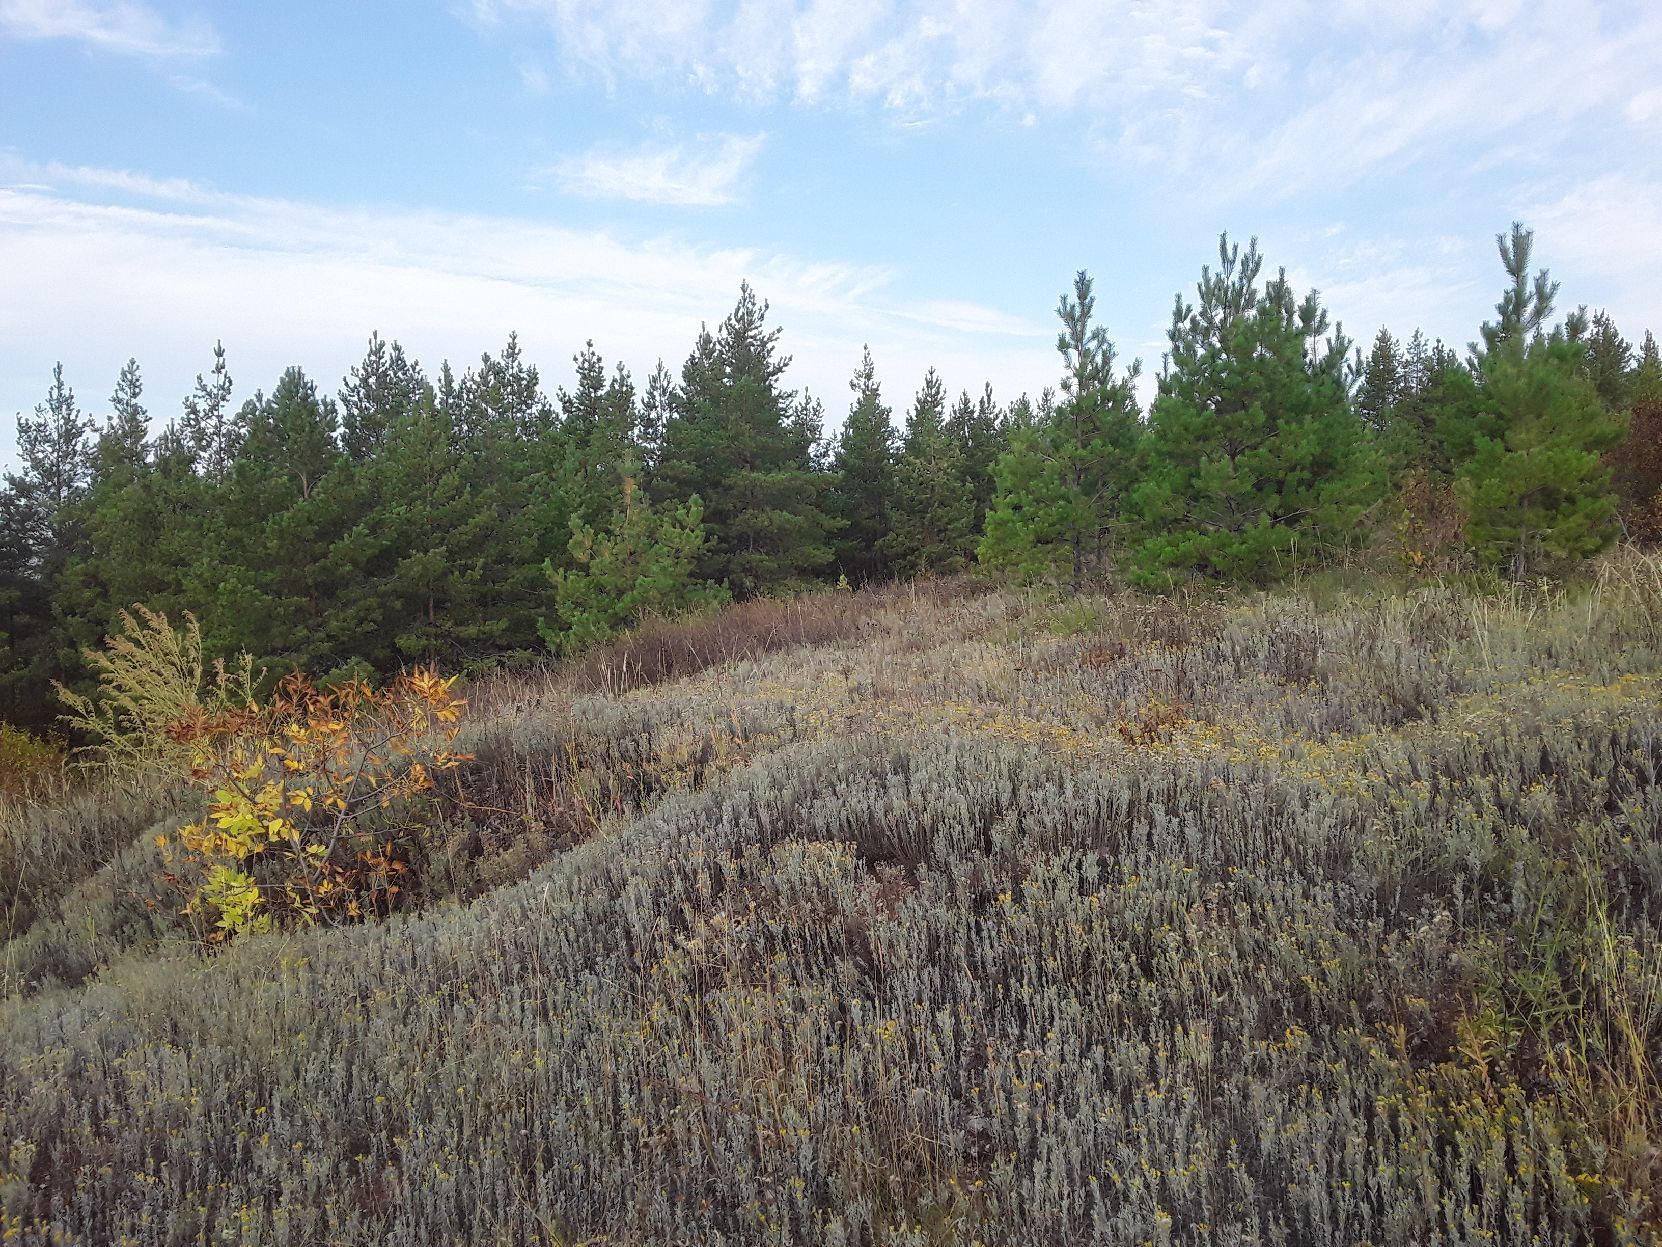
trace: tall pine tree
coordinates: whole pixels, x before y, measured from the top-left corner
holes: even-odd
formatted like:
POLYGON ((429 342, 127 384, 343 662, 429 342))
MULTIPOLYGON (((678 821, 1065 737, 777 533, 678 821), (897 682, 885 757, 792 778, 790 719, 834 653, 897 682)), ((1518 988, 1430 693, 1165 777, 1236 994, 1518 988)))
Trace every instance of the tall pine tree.
POLYGON ((51 719, 50 680, 69 681, 77 665, 77 650, 63 630, 59 605, 66 573, 84 536, 80 505, 94 465, 93 423, 80 409, 58 363, 45 401, 17 419, 17 447, 21 470, 5 474, 0 509, 6 534, 0 547, 0 648, 7 656, 7 666, 0 674, 0 715, 16 723, 38 725, 51 719))
POLYGON ((663 446, 654 482, 659 499, 679 503, 697 495, 704 503, 703 521, 709 537, 698 566, 698 579, 724 584, 739 598, 797 587, 816 578, 831 560, 830 518, 822 508, 826 477, 812 469, 812 445, 799 408, 780 382, 789 360, 778 353, 779 329, 766 326, 767 305, 744 283, 737 304, 714 336, 704 330, 685 366, 664 431, 663 446))
POLYGON ((1134 387, 1141 368, 1136 360, 1122 373, 1116 373, 1116 351, 1103 326, 1093 323, 1095 304, 1092 280, 1085 271, 1078 272, 1072 292, 1063 294, 1057 310, 1063 326, 1056 344, 1064 364, 1061 399, 1044 419, 1012 431, 1011 446, 997 465, 998 492, 987 518, 980 553, 984 562, 1006 568, 1023 577, 1062 577, 1077 591, 1089 580, 1109 573, 1113 546, 1122 532, 1137 471, 1137 455, 1142 429, 1134 387))
POLYGON ((891 530, 896 493, 895 468, 895 435, 889 407, 883 402, 869 345, 849 385, 856 396, 837 440, 832 465, 834 481, 829 503, 832 516, 841 523, 834 542, 838 569, 854 585, 888 578, 890 563, 880 546, 891 530))
POLYGON ((239 450, 242 431, 230 407, 234 384, 229 372, 224 345, 216 340, 214 351, 214 362, 208 378, 198 374, 194 391, 185 401, 181 432, 191 448, 198 470, 213 483, 223 483, 239 450))
POLYGON ((1184 570, 1261 582, 1291 568, 1295 557, 1315 555, 1348 541, 1377 486, 1364 428, 1349 403, 1348 342, 1329 322, 1314 291, 1299 301, 1283 273, 1260 286, 1261 260, 1255 238, 1244 253, 1221 237, 1218 269, 1203 268, 1195 306, 1177 297, 1169 336, 1171 347, 1150 418, 1146 479, 1136 492, 1145 532, 1137 557, 1139 580, 1155 585, 1184 570))
POLYGON ((905 577, 962 570, 974 548, 974 497, 959 444, 946 429, 945 390, 934 368, 928 370, 908 417, 895 472, 895 496, 890 534, 880 543, 880 551, 890 560, 897 575, 905 577))
POLYGON ((1520 577, 1548 558, 1582 558, 1607 546, 1617 536, 1616 500, 1603 454, 1620 441, 1626 420, 1610 410, 1588 372, 1583 315, 1549 332, 1545 328, 1558 288, 1545 269, 1529 274, 1534 232, 1515 222, 1509 235, 1497 234, 1497 246, 1510 283, 1497 306, 1497 320, 1486 323, 1472 353, 1481 382, 1475 451, 1461 469, 1457 486, 1467 515, 1468 539, 1479 557, 1520 577))

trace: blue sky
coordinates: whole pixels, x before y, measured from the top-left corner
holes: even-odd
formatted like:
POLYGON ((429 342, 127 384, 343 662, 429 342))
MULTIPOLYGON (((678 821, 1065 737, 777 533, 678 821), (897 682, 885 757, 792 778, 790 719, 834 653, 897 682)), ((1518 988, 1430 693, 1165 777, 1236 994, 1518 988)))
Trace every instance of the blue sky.
POLYGON ((297 363, 333 388, 377 329, 435 369, 444 356, 463 367, 516 331, 551 392, 586 338, 643 377, 659 356, 678 369, 702 321, 719 321, 747 277, 771 303, 795 363, 787 379, 824 397, 833 425, 847 408, 847 381, 867 341, 898 413, 932 364, 954 391, 990 380, 1004 399, 1053 382, 1056 298, 1081 266, 1097 278, 1098 312, 1122 351, 1156 372, 1174 292, 1190 290, 1220 231, 1259 236, 1270 266, 1283 265, 1364 343, 1382 323, 1466 343, 1500 287, 1492 235, 1518 217, 1537 228, 1537 258, 1563 282, 1563 303, 1608 307, 1631 338, 1662 320, 1662 4, 1456 0, 1113 3, 796 0, 426 0, 216 4, 145 0, 0 0, 0 414, 29 409, 42 398, 57 359, 88 410, 101 412, 123 361, 139 358, 154 419, 170 418, 222 338, 242 397, 297 363))

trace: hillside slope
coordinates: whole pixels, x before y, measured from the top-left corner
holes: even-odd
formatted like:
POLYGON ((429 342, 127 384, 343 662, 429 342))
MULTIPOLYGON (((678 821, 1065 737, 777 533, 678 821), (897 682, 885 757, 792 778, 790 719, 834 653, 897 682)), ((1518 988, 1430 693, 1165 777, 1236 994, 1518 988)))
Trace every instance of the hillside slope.
MULTIPOLYGON (((992 592, 895 593, 834 637, 643 686, 575 693, 571 681, 501 682, 476 694, 474 780, 533 817, 492 829, 503 886, 380 925, 247 939, 207 959, 169 939, 141 902, 150 810, 106 812, 99 873, 14 900, 0 1018, 0 1198, 7 1236, 29 1243, 1420 1243, 1657 1241, 1662 1191, 1662 587, 1633 567, 1594 586, 1483 597, 1435 585, 1396 598, 1041 601, 992 592)), ((10 857, 83 824, 85 811, 12 818, 10 857)))

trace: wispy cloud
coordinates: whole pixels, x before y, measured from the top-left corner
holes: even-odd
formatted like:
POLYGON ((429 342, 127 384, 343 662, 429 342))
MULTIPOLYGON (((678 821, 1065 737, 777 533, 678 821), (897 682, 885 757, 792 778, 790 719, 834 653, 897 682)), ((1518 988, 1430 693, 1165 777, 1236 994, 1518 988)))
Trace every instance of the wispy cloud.
POLYGON ((1559 158, 1566 134, 1590 117, 1615 118, 1654 78, 1654 66, 1662 56, 1662 9, 1635 7, 1630 17, 1613 8, 1548 0, 1496 21, 1495 5, 1471 4, 1432 16, 1391 40, 1381 36, 1363 47, 1314 55, 1303 64, 1296 108, 1243 110, 1261 132, 1256 142, 1232 144, 1239 156, 1235 189, 1240 195, 1296 194, 1318 185, 1329 188, 1347 185, 1381 170, 1411 168, 1428 159, 1451 159, 1467 167, 1538 163, 1559 158))
POLYGON ((587 338, 643 375, 660 355, 674 366, 691 346, 701 322, 714 323, 729 311, 743 279, 769 300, 795 362, 786 381, 829 398, 833 423, 842 415, 836 403, 866 341, 880 345, 878 362, 896 395, 908 394, 931 364, 952 384, 975 388, 988 379, 1006 396, 1048 383, 1054 370, 1049 335, 993 310, 968 303, 913 305, 894 295, 890 272, 880 267, 737 249, 704 248, 661 237, 631 238, 517 218, 392 209, 348 210, 315 203, 236 195, 188 181, 80 166, 26 166, 0 161, 0 264, 12 296, 0 305, 0 411, 26 410, 37 401, 54 359, 93 404, 130 354, 144 366, 154 411, 163 418, 203 366, 210 343, 223 338, 244 393, 271 382, 296 361, 329 385, 358 360, 372 328, 394 337, 430 365, 447 356, 464 366, 516 328, 551 386, 564 381, 564 361, 587 338))
POLYGON ((561 187, 569 193, 591 198, 620 199, 670 205, 715 206, 733 202, 738 185, 763 147, 765 135, 705 135, 691 142, 623 150, 598 148, 560 165, 553 172, 561 187))
POLYGON ((865 0, 636 0, 471 0, 470 17, 497 32, 517 26, 574 74, 609 86, 632 80, 756 103, 879 109, 897 125, 980 105, 1020 121, 1070 119, 1091 137, 1082 149, 1110 168, 1133 162, 1158 175, 1206 167, 1239 197, 1296 194, 1317 178, 1330 187, 1409 167, 1452 149, 1475 159, 1500 146, 1546 153, 1575 122, 1604 113, 1641 124, 1659 112, 1653 68, 1662 58, 1662 6, 1614 0, 1403 0, 1385 10, 1366 0, 1269 0, 1246 6, 1227 0, 1085 3, 1080 0, 896 0, 881 4, 865 0))
POLYGON ((192 180, 178 177, 159 178, 126 170, 54 162, 38 163, 0 149, 0 184, 16 189, 20 185, 55 191, 68 187, 172 203, 201 205, 227 201, 230 197, 192 180))
POLYGON ((196 60, 219 54, 220 42, 212 27, 202 20, 170 22, 148 5, 131 0, 0 0, 0 37, 24 40, 66 39, 112 53, 165 60, 196 60))
MULTIPOLYGON (((1584 272, 1598 279, 1601 299, 1627 333, 1637 334, 1647 327, 1662 331, 1658 292, 1662 290, 1662 252, 1655 243, 1662 230, 1662 173, 1628 171, 1610 174, 1582 183, 1534 192, 1520 207, 1520 214, 1537 229, 1539 262, 1552 267, 1555 276, 1584 272)), ((1563 306, 1587 301, 1578 282, 1564 281, 1563 306)))
POLYGON ((522 87, 530 94, 540 95, 549 91, 550 83, 547 71, 538 63, 523 61, 516 66, 522 87))
POLYGON ((225 110, 237 112, 250 112, 250 106, 244 99, 209 80, 192 75, 175 73, 168 75, 168 84, 180 92, 203 99, 225 110))
POLYGON ((693 84, 714 94, 761 100, 790 98, 812 103, 852 100, 910 113, 943 109, 972 100, 1072 108, 1090 95, 1199 89, 1232 55, 1220 16, 1230 9, 1225 0, 1181 0, 1168 4, 1087 5, 1065 0, 1040 0, 994 5, 967 0, 904 0, 882 5, 865 0, 782 0, 772 4, 735 0, 645 0, 620 6, 608 0, 475 0, 464 13, 482 27, 498 30, 518 17, 544 24, 567 67, 611 84, 626 77, 693 84))

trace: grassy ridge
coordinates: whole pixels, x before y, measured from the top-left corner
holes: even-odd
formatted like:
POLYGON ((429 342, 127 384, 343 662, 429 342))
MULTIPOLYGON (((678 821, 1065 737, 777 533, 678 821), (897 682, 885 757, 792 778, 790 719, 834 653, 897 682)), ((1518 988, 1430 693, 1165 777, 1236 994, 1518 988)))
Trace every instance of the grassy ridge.
POLYGON ((7 816, 0 849, 18 861, 91 827, 85 873, 38 867, 12 907, 0 1032, 0 1191, 9 1233, 25 1242, 470 1243, 1310 1243, 1655 1241, 1662 1218, 1662 782, 1662 588, 1651 566, 1629 559, 1590 586, 1481 595, 1443 586, 1385 599, 1344 592, 1209 602, 1091 599, 1057 605, 1003 594, 891 593, 809 636, 750 626, 760 641, 634 679, 626 662, 480 690, 470 783, 501 816, 449 829, 454 903, 380 926, 248 940, 205 962, 135 913, 145 888, 144 823, 165 810, 126 810, 129 849, 113 852, 121 815, 88 806, 7 816))

